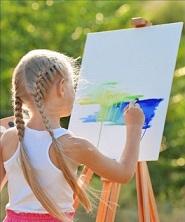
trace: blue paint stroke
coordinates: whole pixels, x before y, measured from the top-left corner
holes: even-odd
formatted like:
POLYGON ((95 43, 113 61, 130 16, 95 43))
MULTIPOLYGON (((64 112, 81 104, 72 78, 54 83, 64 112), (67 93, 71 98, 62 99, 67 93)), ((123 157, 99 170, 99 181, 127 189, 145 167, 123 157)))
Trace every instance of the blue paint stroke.
MULTIPOLYGON (((102 120, 105 124, 106 125, 125 125, 123 117, 123 111, 125 107, 130 103, 128 102, 120 102, 107 107, 106 108, 106 115, 102 116, 100 116, 101 110, 85 117, 80 118, 84 123, 95 122, 102 122, 102 120)), ((155 115, 155 111, 159 105, 161 101, 165 100, 161 98, 154 98, 152 99, 139 100, 135 103, 138 103, 142 109, 144 113, 145 117, 145 122, 143 126, 143 129, 146 129, 151 127, 151 122, 153 118, 155 115)))

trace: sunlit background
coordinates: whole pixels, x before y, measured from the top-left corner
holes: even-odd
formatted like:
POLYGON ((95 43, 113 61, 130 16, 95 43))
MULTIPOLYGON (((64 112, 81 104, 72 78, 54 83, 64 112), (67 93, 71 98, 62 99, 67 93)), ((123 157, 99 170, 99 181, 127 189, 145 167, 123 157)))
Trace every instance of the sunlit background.
MULTIPOLYGON (((185 1, 78 1, 44 0, 40 1, 8 0, 1 0, 1 28, 0 75, 1 96, 0 105, 0 118, 13 115, 10 96, 10 91, 12 71, 22 56, 30 50, 38 48, 45 48, 62 52, 70 56, 76 57, 83 56, 83 51, 87 33, 92 32, 120 29, 131 27, 130 22, 131 18, 141 16, 151 21, 153 25, 174 22, 185 21, 185 1)), ((185 214, 184 208, 185 204, 185 101, 185 31, 184 27, 177 60, 176 67, 164 132, 159 161, 148 163, 160 217, 162 222, 184 222, 185 214)), ((116 222, 137 222, 137 203, 135 185, 135 178, 127 185, 122 186, 116 218, 116 222)), ((90 222, 95 221, 96 209, 91 215, 87 215, 83 209, 79 208, 77 216, 81 222, 90 222)), ((8 199, 6 186, 0 196, 1 202, 1 209, 0 222, 5 217, 5 205, 8 199)), ((101 180, 95 175, 91 184, 97 189, 101 189, 101 180)), ((69 118, 62 120, 62 124, 67 125, 69 118)))

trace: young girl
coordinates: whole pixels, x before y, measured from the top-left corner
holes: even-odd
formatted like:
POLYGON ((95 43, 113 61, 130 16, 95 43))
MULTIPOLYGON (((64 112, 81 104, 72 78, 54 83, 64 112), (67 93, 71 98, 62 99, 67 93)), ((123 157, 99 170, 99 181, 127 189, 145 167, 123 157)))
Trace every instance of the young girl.
POLYGON ((124 117, 127 129, 127 137, 124 151, 119 162, 109 158, 100 153, 94 145, 84 138, 77 137, 70 131, 60 126, 60 117, 70 116, 74 100, 75 93, 74 89, 76 83, 74 79, 76 71, 75 60, 63 54, 48 50, 34 50, 27 53, 19 62, 14 71, 12 81, 12 96, 15 120, 16 125, 4 132, 1 138, 0 157, 0 173, 1 177, 0 184, 2 189, 7 177, 8 183, 9 202, 6 206, 6 216, 3 222, 34 222, 38 221, 53 222, 62 221, 64 222, 73 221, 75 210, 73 207, 73 194, 77 195, 81 203, 88 213, 92 210, 92 204, 81 181, 77 176, 78 165, 83 164, 90 168, 98 175, 114 182, 123 183, 127 183, 133 176, 138 158, 139 146, 144 118, 144 114, 138 105, 130 104, 126 109, 124 113, 124 117), (23 115, 23 109, 25 106, 29 112, 30 119, 26 120, 23 115))

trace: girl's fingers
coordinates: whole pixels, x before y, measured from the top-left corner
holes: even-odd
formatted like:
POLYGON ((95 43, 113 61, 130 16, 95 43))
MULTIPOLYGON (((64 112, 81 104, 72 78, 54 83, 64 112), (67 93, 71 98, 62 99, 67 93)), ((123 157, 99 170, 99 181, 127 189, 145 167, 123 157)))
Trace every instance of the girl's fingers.
POLYGON ((137 108, 141 110, 142 110, 140 105, 138 105, 140 104, 135 101, 130 101, 126 107, 125 107, 123 111, 124 111, 124 112, 129 110, 131 108, 137 108))
POLYGON ((124 112, 129 110, 131 108, 135 106, 135 102, 133 101, 129 102, 129 104, 124 108, 124 112))
POLYGON ((135 101, 131 101, 129 104, 129 108, 136 106, 135 105, 135 101))
POLYGON ((124 109, 124 113, 125 113, 131 108, 135 108, 141 110, 142 110, 139 104, 134 102, 135 101, 131 101, 124 109))
POLYGON ((135 107, 140 108, 141 108, 139 104, 137 103, 136 102, 135 107))

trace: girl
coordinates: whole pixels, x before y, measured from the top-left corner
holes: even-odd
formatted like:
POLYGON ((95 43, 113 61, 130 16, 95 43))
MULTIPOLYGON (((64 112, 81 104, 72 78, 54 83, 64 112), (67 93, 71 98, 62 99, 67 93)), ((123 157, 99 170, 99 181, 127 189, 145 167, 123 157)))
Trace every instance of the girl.
POLYGON ((12 81, 12 96, 16 126, 9 129, 1 136, 0 162, 1 188, 2 189, 7 177, 8 183, 9 202, 6 206, 6 215, 4 222, 31 222, 37 221, 54 222, 61 221, 66 222, 73 221, 75 211, 73 207, 73 194, 77 195, 81 203, 87 212, 92 211, 92 204, 81 181, 77 176, 77 169, 80 164, 84 164, 90 168, 98 175, 114 182, 123 183, 127 183, 133 176, 138 158, 139 146, 144 119, 144 115, 141 109, 137 105, 131 104, 126 108, 124 114, 127 130, 127 137, 124 151, 119 162, 109 158, 100 153, 94 145, 84 138, 77 137, 70 131, 60 126, 60 117, 70 116, 74 100, 76 79, 76 60, 63 54, 48 50, 34 50, 27 53, 19 62, 14 71, 12 81), (25 106, 29 112, 30 119, 26 120, 23 116, 23 109, 25 106))

